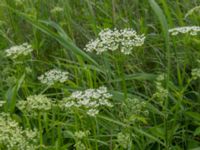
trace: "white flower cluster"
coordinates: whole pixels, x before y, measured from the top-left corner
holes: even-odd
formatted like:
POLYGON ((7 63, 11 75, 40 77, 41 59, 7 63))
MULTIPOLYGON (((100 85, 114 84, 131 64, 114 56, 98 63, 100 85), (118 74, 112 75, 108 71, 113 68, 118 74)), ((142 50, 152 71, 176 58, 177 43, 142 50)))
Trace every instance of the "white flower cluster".
POLYGON ((128 29, 119 30, 115 29, 113 30, 109 29, 105 29, 103 30, 99 33, 99 37, 94 40, 91 40, 86 46, 84 50, 88 52, 96 52, 97 54, 101 54, 102 52, 109 51, 114 51, 119 50, 123 53, 128 55, 129 53, 130 55, 134 47, 138 47, 143 45, 144 44, 145 36, 143 35, 138 35, 135 30, 134 30, 127 28, 128 29))
MULTIPOLYGON (((192 70, 191 74, 192 76, 192 80, 196 80, 196 79, 200 78, 200 68, 198 67, 193 69, 192 70)), ((197 60, 197 61, 200 66, 200 60, 197 60)))
POLYGON ((149 112, 147 108, 146 109, 147 104, 146 101, 143 100, 135 97, 136 98, 127 98, 122 104, 123 112, 120 112, 124 115, 122 116, 126 116, 125 122, 126 121, 128 121, 129 123, 131 122, 135 122, 133 123, 140 121, 142 121, 137 119, 142 118, 148 116, 149 112))
POLYGON ((76 144, 73 146, 78 150, 91 150, 87 148, 86 147, 83 142, 82 140, 84 140, 84 138, 89 137, 87 136, 91 133, 87 130, 85 131, 78 130, 80 131, 76 131, 74 134, 75 139, 76 137, 76 144))
POLYGON ((91 149, 87 149, 85 145, 80 141, 79 141, 73 146, 77 149, 75 150, 89 150, 91 149))
POLYGON ((195 80, 199 78, 200 78, 200 68, 194 68, 196 69, 192 69, 192 79, 195 80))
POLYGON ((25 100, 23 101, 19 101, 17 104, 17 106, 21 111, 32 114, 35 113, 47 111, 51 109, 52 107, 52 103, 51 99, 50 99, 43 95, 32 95, 28 97, 27 98, 26 102, 25 100))
POLYGON ((79 107, 83 108, 87 110, 87 114, 91 116, 94 116, 98 114, 99 112, 99 107, 104 106, 112 107, 112 105, 109 101, 109 100, 112 96, 109 92, 108 94, 107 88, 103 86, 96 89, 88 89, 84 91, 77 91, 72 93, 70 97, 64 98, 64 104, 66 108, 76 107, 79 108, 79 107))
POLYGON ((68 80, 68 75, 69 73, 65 71, 65 72, 60 70, 54 69, 53 69, 49 71, 44 73, 44 74, 38 77, 38 81, 39 79, 41 83, 49 85, 52 85, 57 82, 63 83, 68 80))
POLYGON ((33 50, 32 46, 27 43, 24 43, 21 45, 12 46, 11 48, 5 50, 6 54, 7 57, 11 57, 11 58, 15 59, 21 55, 27 56, 27 55, 33 51, 33 50))
POLYGON ((80 139, 82 139, 88 136, 90 133, 87 129, 86 131, 76 131, 74 134, 75 138, 80 139))
POLYGON ((149 112, 146 108, 147 104, 144 100, 141 100, 137 98, 132 98, 134 99, 130 99, 129 102, 131 103, 132 109, 131 113, 132 112, 134 114, 138 115, 142 115, 146 116, 150 113, 149 112), (130 102, 131 100, 133 102, 130 102))
POLYGON ((51 13, 54 14, 60 13, 64 11, 64 9, 58 6, 54 7, 52 10, 51 8, 51 13))
POLYGON ((180 33, 184 34, 187 33, 188 33, 193 36, 197 35, 198 32, 200 32, 200 26, 183 26, 185 27, 180 27, 169 29, 169 33, 171 33, 171 35, 175 36, 179 34, 180 33))
POLYGON ((0 116, 0 145, 1 149, 14 150, 36 150, 37 148, 38 142, 37 138, 38 136, 38 132, 36 131, 29 130, 27 129, 23 130, 22 127, 20 127, 18 123, 10 118, 9 114, 1 113, 0 116))
POLYGON ((120 132, 120 133, 117 134, 117 141, 119 145, 125 149, 128 149, 128 147, 131 141, 131 139, 129 134, 120 132))
POLYGON ((5 101, 0 101, 0 107, 2 107, 5 103, 5 101))
POLYGON ((168 97, 168 93, 169 93, 167 89, 163 87, 162 83, 165 79, 165 75, 164 74, 160 74, 156 79, 156 83, 155 81, 156 85, 156 90, 157 90, 153 95, 153 97, 158 98, 160 104, 161 103, 162 104, 165 98, 168 97))

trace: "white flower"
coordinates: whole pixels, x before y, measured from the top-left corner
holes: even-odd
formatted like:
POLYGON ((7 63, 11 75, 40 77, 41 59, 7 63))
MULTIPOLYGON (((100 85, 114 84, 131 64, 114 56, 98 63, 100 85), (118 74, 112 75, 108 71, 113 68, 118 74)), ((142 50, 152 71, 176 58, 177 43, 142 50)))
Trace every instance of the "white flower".
MULTIPOLYGON (((97 89, 88 89, 84 91, 76 91, 71 94, 72 95, 68 97, 63 99, 63 102, 60 103, 64 103, 63 105, 67 108, 74 107, 86 109, 88 115, 93 116, 94 116, 99 113, 99 108, 102 106, 112 107, 113 105, 109 102, 109 98, 110 100, 112 96, 110 93, 109 94, 106 87, 102 86, 97 89)), ((61 105, 62 107, 62 104, 61 105)))
POLYGON ((170 32, 172 36, 175 36, 179 34, 180 33, 184 34, 188 33, 193 36, 197 35, 198 32, 200 32, 200 26, 185 26, 183 27, 178 27, 170 29, 169 30, 169 34, 170 32))
POLYGON ((97 54, 101 54, 102 52, 109 51, 114 51, 119 50, 123 53, 126 54, 130 54, 132 51, 134 47, 138 47, 143 45, 144 44, 145 36, 143 35, 137 35, 136 31, 131 29, 130 29, 126 28, 128 29, 119 30, 115 29, 113 30, 109 29, 105 29, 100 32, 98 38, 94 40, 92 40, 86 45, 84 50, 88 52, 96 52, 97 54))
POLYGON ((192 74, 191 72, 192 76, 192 79, 195 80, 199 78, 200 78, 200 68, 194 68, 196 69, 192 69, 192 74))
POLYGON ((154 98, 158 98, 160 104, 161 103, 162 104, 165 98, 168 97, 169 92, 168 91, 162 84, 162 83, 165 79, 165 74, 160 74, 156 79, 155 83, 156 85, 156 91, 153 95, 154 98))
POLYGON ((132 99, 128 98, 127 100, 128 104, 132 107, 131 109, 131 113, 137 115, 141 115, 142 117, 144 114, 145 116, 144 111, 148 111, 146 108, 147 104, 146 101, 142 100, 138 98, 134 98, 132 99))
POLYGON ((76 91, 71 94, 71 98, 80 98, 78 97, 82 96, 82 91, 76 91))
POLYGON ((76 131, 74 134, 75 137, 79 139, 82 139, 88 136, 90 133, 87 129, 86 131, 76 131))
POLYGON ((7 57, 11 57, 11 58, 15 59, 21 55, 27 56, 25 55, 27 55, 33 51, 32 46, 27 43, 23 43, 22 45, 13 46, 10 48, 5 50, 6 54, 7 57))
POLYGON ((30 113, 34 113, 38 114, 36 113, 43 111, 47 111, 51 109, 52 108, 52 104, 51 99, 50 99, 43 95, 32 95, 26 98, 28 99, 26 101, 22 101, 24 100, 18 102, 17 105, 17 106, 21 111, 26 112, 32 114, 30 113))
POLYGON ((54 7, 51 11, 52 14, 60 13, 64 11, 64 9, 58 6, 54 7))
POLYGON ((36 130, 34 131, 27 129, 23 130, 16 121, 12 120, 9 114, 1 113, 0 116, 0 139, 1 149, 16 150, 33 150, 37 149, 38 141, 37 139, 38 133, 36 130))
POLYGON ((75 102, 71 101, 65 103, 65 107, 69 108, 75 105, 75 102))
POLYGON ((93 117, 97 115, 99 112, 99 110, 95 109, 89 109, 87 112, 87 114, 93 117))
POLYGON ((2 107, 5 103, 5 101, 0 101, 0 107, 2 107))
POLYGON ((111 107, 114 106, 106 99, 102 99, 99 101, 99 105, 111 107))
POLYGON ((90 150, 88 149, 87 149, 85 145, 80 141, 79 141, 73 146, 77 149, 75 150, 90 150))
POLYGON ((38 81, 39 79, 41 83, 49 85, 52 85, 57 82, 63 83, 68 80, 68 75, 69 73, 65 71, 66 72, 55 69, 53 69, 49 71, 44 73, 44 74, 38 77, 38 81))
POLYGON ((166 80, 165 79, 165 74, 161 74, 157 76, 156 80, 161 82, 162 81, 166 80))
POLYGON ((121 132, 117 134, 117 141, 121 147, 122 146, 124 149, 128 149, 128 146, 131 141, 131 138, 129 134, 125 133, 125 134, 121 132))

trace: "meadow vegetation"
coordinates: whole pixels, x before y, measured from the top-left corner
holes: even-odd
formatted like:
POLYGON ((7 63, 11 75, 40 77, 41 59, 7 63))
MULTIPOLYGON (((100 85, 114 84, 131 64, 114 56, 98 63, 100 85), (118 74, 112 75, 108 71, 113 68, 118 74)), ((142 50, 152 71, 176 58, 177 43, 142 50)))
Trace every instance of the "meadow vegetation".
POLYGON ((200 23, 200 0, 195 0, 0 0, 0 150, 164 150, 200 150, 200 23))

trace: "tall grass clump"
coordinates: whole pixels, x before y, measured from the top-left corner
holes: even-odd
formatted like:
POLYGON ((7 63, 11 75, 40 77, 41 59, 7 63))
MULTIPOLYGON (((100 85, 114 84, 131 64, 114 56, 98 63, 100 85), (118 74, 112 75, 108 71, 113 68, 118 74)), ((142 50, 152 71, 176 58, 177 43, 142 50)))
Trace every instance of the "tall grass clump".
POLYGON ((161 0, 107 0, 103 1, 88 0, 0 0, 0 112, 0 150, 164 150, 200 150, 200 37, 199 12, 200 2, 196 0, 169 1, 161 0))

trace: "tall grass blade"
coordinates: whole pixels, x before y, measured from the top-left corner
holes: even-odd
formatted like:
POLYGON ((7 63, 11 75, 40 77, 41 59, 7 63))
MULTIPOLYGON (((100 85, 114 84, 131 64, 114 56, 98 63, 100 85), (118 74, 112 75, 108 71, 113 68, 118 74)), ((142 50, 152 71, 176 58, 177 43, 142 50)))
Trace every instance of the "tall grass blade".
POLYGON ((22 17, 28 22, 36 28, 44 33, 58 41, 60 44, 68 50, 70 50, 76 54, 80 56, 85 60, 88 61, 94 65, 99 66, 97 62, 87 54, 75 45, 60 26, 54 22, 51 21, 37 20, 34 19, 24 13, 18 11, 8 6, 7 6, 8 8, 17 14, 22 17), (57 30, 59 34, 49 29, 47 25, 49 25, 57 30))

